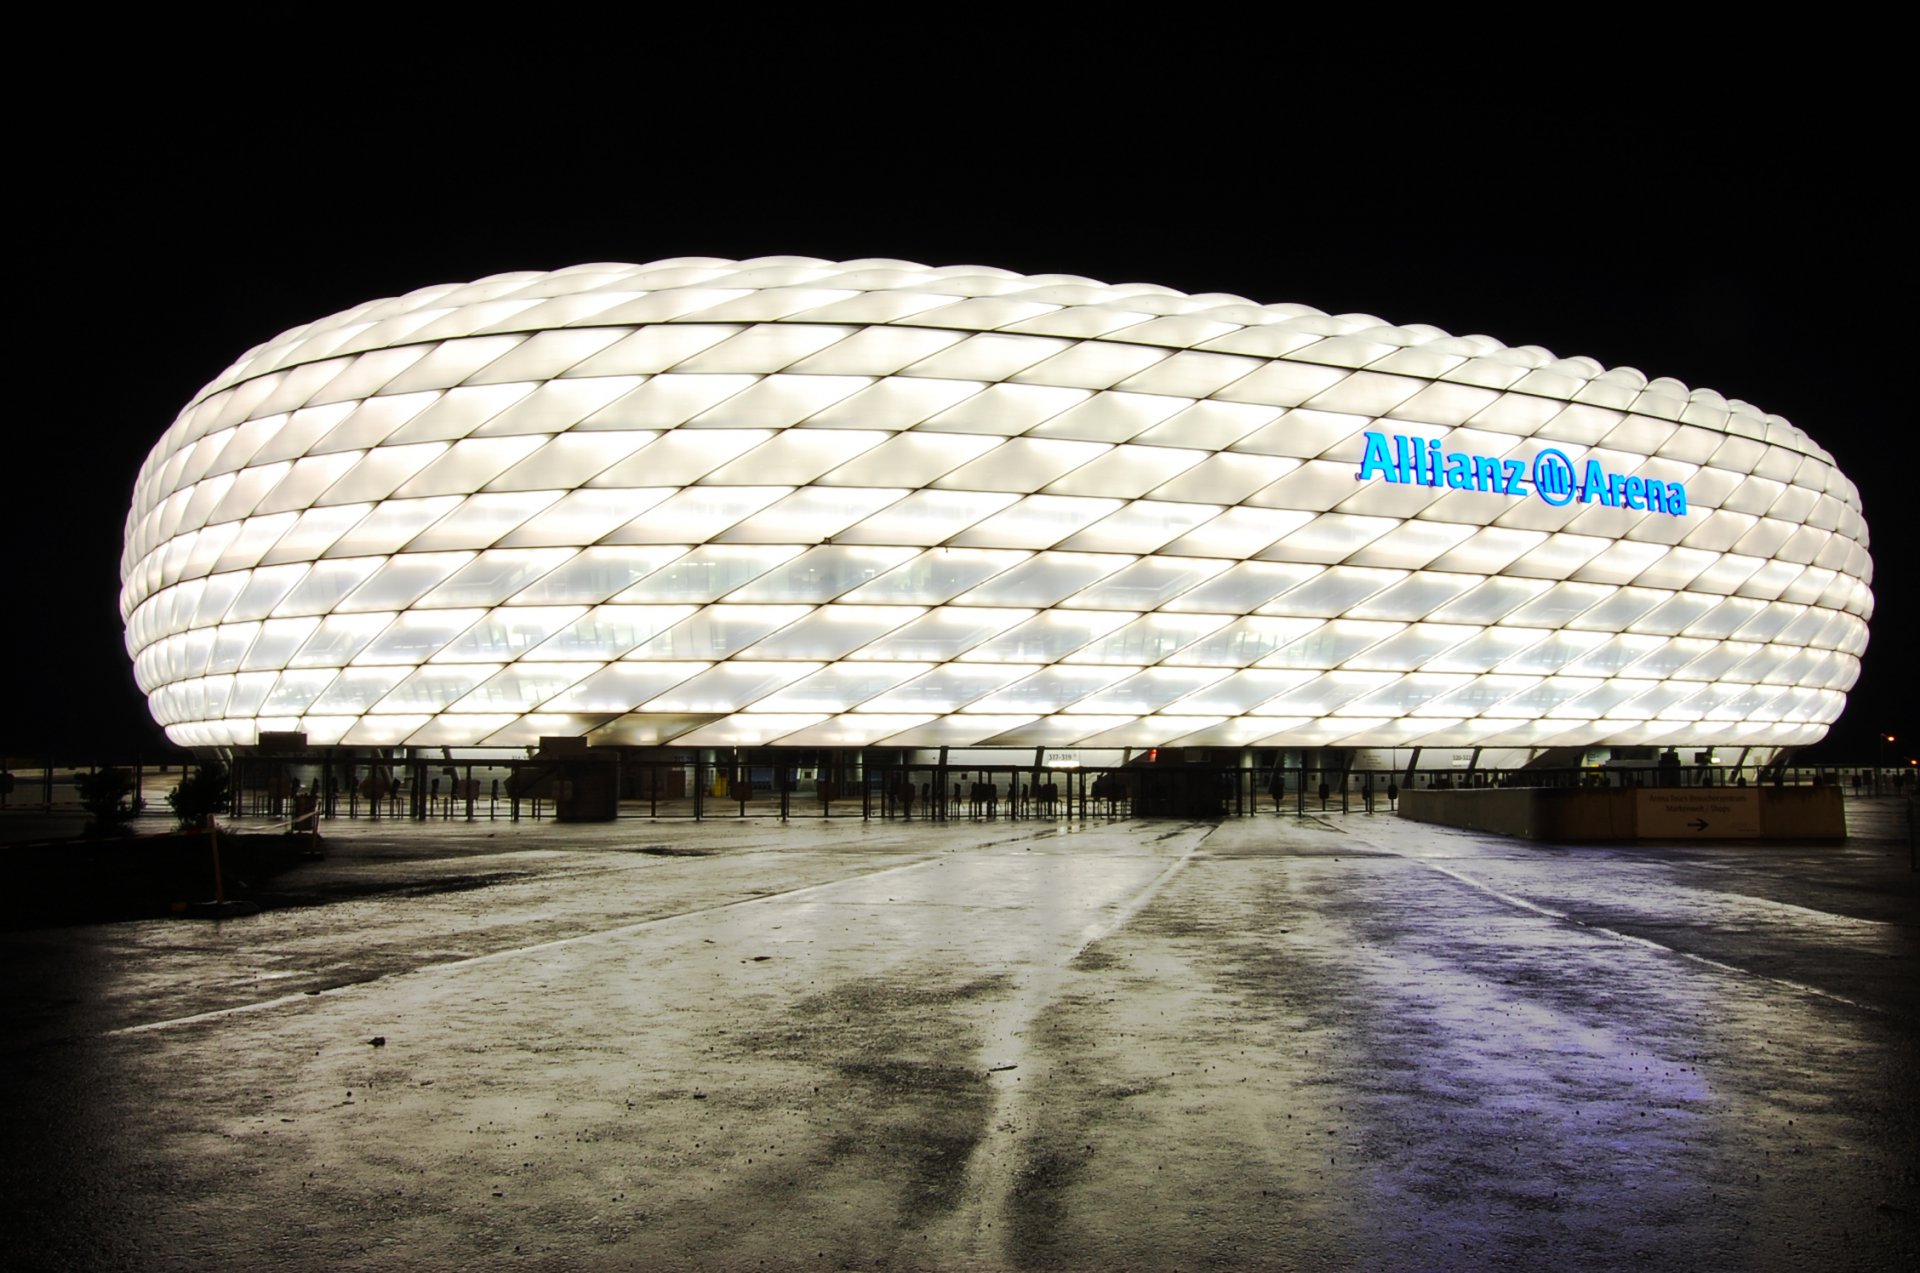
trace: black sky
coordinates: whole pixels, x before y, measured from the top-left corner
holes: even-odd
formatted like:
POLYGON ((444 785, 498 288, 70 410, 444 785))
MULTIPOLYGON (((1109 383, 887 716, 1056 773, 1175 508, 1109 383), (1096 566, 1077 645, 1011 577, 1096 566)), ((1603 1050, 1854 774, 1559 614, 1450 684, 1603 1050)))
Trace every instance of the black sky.
POLYGON ((1827 749, 1866 757, 1876 732, 1918 724, 1903 635, 1913 616, 1908 306, 1913 234, 1891 157, 1909 149, 1889 97, 1789 98, 1733 90, 1692 100, 1612 91, 1579 110, 1543 109, 1541 93, 1301 96, 1159 91, 1149 79, 1101 94, 994 79, 984 107, 956 108, 950 66, 912 95, 811 93, 803 79, 744 97, 733 80, 677 98, 657 74, 588 101, 558 86, 493 103, 451 88, 401 102, 331 97, 316 83, 256 85, 185 101, 154 93, 106 132, 46 131, 16 161, 31 228, 13 319, 16 399, 4 463, 8 677, 0 745, 12 754, 51 744, 77 759, 160 747, 120 643, 116 571, 128 495, 144 454, 191 395, 253 343, 361 301, 506 270, 695 255, 885 256, 1220 291, 1533 344, 1711 388, 1788 417, 1829 450, 1860 488, 1873 538, 1878 608, 1864 674, 1827 749))

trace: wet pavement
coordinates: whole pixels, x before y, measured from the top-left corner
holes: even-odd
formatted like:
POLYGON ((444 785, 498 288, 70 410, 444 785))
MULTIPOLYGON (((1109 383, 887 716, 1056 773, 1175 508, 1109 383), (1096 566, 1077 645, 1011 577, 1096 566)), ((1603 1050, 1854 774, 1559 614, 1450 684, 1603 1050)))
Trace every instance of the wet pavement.
POLYGON ((1226 822, 693 824, 335 826, 328 856, 274 883, 279 908, 239 919, 150 921, 0 934, 6 1264, 24 1268, 982 1269, 1913 1268, 1920 1259, 1920 904, 1893 802, 1856 801, 1847 846, 1552 847, 1361 815, 1226 822))

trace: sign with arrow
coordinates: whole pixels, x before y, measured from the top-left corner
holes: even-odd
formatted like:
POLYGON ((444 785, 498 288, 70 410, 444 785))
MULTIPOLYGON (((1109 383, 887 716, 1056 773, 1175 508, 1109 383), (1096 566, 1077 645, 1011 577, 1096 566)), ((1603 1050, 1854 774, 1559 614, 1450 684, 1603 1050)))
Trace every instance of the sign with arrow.
POLYGON ((1751 838, 1761 836, 1760 791, 1756 788, 1717 787, 1642 789, 1636 791, 1637 835, 1643 839, 1751 838))

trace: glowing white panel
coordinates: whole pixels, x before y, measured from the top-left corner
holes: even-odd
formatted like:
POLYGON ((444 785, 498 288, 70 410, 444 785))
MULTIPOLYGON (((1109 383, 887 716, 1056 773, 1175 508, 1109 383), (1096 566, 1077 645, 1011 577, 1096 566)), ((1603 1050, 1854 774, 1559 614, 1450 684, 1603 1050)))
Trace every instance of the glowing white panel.
POLYGON ((311 568, 303 563, 256 569, 249 573, 245 585, 224 613, 229 622, 263 618, 272 613, 281 602, 307 575, 311 568))
POLYGON ((1433 569, 1468 572, 1480 575, 1498 573, 1544 540, 1544 534, 1537 531, 1488 526, 1480 529, 1471 537, 1430 564, 1433 569))
POLYGON ((1260 661, 1263 667, 1320 668, 1337 667, 1400 630, 1405 625, 1353 620, 1333 620, 1317 626, 1260 661))
POLYGON ((225 706, 225 711, 229 718, 248 718, 255 715, 278 679, 278 673, 268 671, 242 672, 233 678, 232 689, 225 706))
POLYGON ((1592 607, 1581 612, 1569 620, 1569 627, 1617 632, 1625 629, 1668 600, 1672 594, 1657 590, 1635 587, 1617 589, 1613 594, 1592 607))
POLYGON ((960 597, 959 602, 965 605, 996 605, 1041 606, 1054 604, 1133 562, 1135 558, 1126 555, 1048 552, 1035 555, 960 597))
POLYGON ((1380 670, 1423 666, 1482 631, 1477 627, 1428 623, 1413 623, 1394 635, 1347 660, 1344 666, 1357 669, 1380 670))
POLYGON ((1131 610, 1141 612, 1159 609, 1171 600, 1228 567, 1226 560, 1188 560, 1146 557, 1106 577, 1077 595, 1074 601, 1075 608, 1131 610))
POLYGON ((327 552, 337 540, 365 517, 369 509, 369 505, 358 504, 340 507, 308 509, 260 558, 262 563, 269 565, 290 561, 311 561, 327 552))
POLYGON ((1240 558, 1254 556, 1312 519, 1310 512, 1234 507, 1201 523, 1196 529, 1164 545, 1162 551, 1170 555, 1240 558))
POLYGON ((1328 672, 1261 704, 1257 715, 1327 715, 1354 699, 1399 679, 1391 673, 1343 672, 1328 672))
POLYGON ((1271 699, 1314 678, 1318 674, 1309 670, 1254 669, 1233 672, 1202 686, 1175 703, 1176 710, 1183 712, 1236 715, 1250 711, 1271 699))
MULTIPOLYGON (((945 349, 966 338, 958 332, 886 326, 858 328, 845 338, 791 364, 792 370, 810 374, 843 374, 888 375, 945 349)), ((877 414, 896 415, 898 403, 887 403, 866 408, 877 414)), ((942 382, 928 380, 911 382, 915 386, 936 385, 942 382)), ((901 381, 885 380, 881 385, 900 385, 901 381)))
POLYGON ((1591 676, 1609 676, 1619 674, 1665 643, 1661 637, 1629 633, 1610 635, 1605 641, 1590 648, 1578 658, 1564 666, 1562 670, 1565 674, 1591 676))
MULTIPOLYGON (((639 387, 643 382, 639 376, 604 376, 588 379, 548 381, 474 430, 473 436, 500 436, 519 433, 552 435, 579 429, 582 436, 600 426, 590 424, 600 412, 639 387)), ((634 437, 639 435, 627 431, 624 436, 634 437)))
POLYGON ((1174 657, 1180 651, 1230 622, 1230 616, 1197 614, 1148 614, 1085 646, 1069 656, 1069 661, 1142 665, 1174 657))
POLYGON ((319 504, 343 504, 382 500, 394 494, 396 489, 416 476, 429 464, 440 458, 448 449, 445 443, 432 442, 406 446, 385 447, 368 452, 318 499, 319 504))
POLYGON ((735 662, 722 663, 692 677, 644 705, 646 711, 711 713, 736 711, 789 683, 818 670, 821 664, 797 662, 735 662))
POLYGON ((1032 616, 1032 610, 964 607, 936 609, 857 651, 855 657, 864 660, 942 661, 950 659, 998 633, 1032 616))
POLYGON ((1105 444, 1028 438, 1016 438, 999 444, 979 457, 948 472, 933 484, 940 489, 1009 491, 1025 494, 1033 492, 1059 476, 1070 473, 1109 450, 1105 444))
POLYGON ((876 578, 910 557, 931 557, 935 554, 919 554, 912 548, 899 547, 824 546, 812 549, 799 557, 788 561, 782 569, 769 571, 726 597, 732 602, 827 602, 876 578))
POLYGON ((240 532, 243 524, 235 522, 216 527, 209 527, 198 532, 192 548, 181 568, 182 577, 191 578, 206 575, 211 571, 240 532))
MULTIPOLYGON (((907 603, 938 604, 977 584, 1002 573, 1025 561, 1030 554, 1016 550, 947 549, 913 553, 905 563, 854 589, 844 599, 858 603, 907 603)), ((891 553, 904 550, 878 550, 891 553)))
POLYGON ((524 336, 504 335, 445 341, 386 384, 386 392, 401 393, 424 389, 444 388, 457 384, 508 353, 522 343, 524 336))
POLYGON ((1003 732, 989 740, 995 745, 1028 747, 1041 746, 1066 746, 1086 744, 1106 731, 1131 726, 1137 723, 1133 717, 1092 715, 1078 716, 1061 715, 1041 718, 1003 732))
POLYGON ((360 719, 340 738, 342 744, 357 746, 388 746, 401 744, 411 734, 428 723, 431 717, 426 715, 370 715, 360 719))
POLYGON ((1135 616, 1124 612, 1108 612, 1054 610, 1045 612, 965 653, 962 657, 968 661, 1020 663, 1043 663, 1056 662, 1098 638, 1129 622, 1135 616))
POLYGON ((378 611, 398 611, 410 607, 422 596, 474 558, 473 553, 455 552, 451 553, 422 553, 384 559, 374 559, 378 568, 366 582, 337 605, 336 609, 342 612, 378 611))
POLYGON ((747 375, 690 374, 670 373, 652 376, 639 386, 582 422, 585 427, 619 429, 671 429, 721 404, 750 387, 757 378, 747 375))
POLYGON ((768 507, 745 518, 714 537, 723 542, 780 543, 815 542, 827 539, 883 508, 896 504, 908 492, 903 489, 841 489, 806 487, 787 495, 768 507))
MULTIPOLYGON (((562 663, 539 663, 522 661, 507 666, 451 705, 448 710, 455 712, 510 713, 509 717, 524 713, 558 695, 583 678, 589 669, 578 664, 562 663)), ((496 730, 507 722, 503 721, 495 725, 496 730)))
POLYGON ((742 430, 707 433, 667 433, 592 478, 588 485, 615 490, 646 488, 668 489, 694 482, 738 455, 749 450, 773 436, 770 431, 742 430))
POLYGON ((1249 612, 1319 573, 1322 568, 1317 566, 1259 562, 1242 562, 1232 566, 1205 582, 1168 600, 1162 608, 1176 612, 1204 612, 1242 614, 1249 612))
POLYGON ((390 435, 388 441, 392 443, 407 443, 462 439, 527 396, 533 386, 525 384, 452 388, 390 435))
POLYGON ((939 544, 1020 499, 1013 494, 920 490, 901 498, 834 537, 842 543, 927 545, 939 544))
POLYGON ((1572 631, 1553 633, 1499 664, 1499 671, 1515 674, 1546 674, 1558 671, 1586 655, 1608 639, 1604 633, 1572 631))
POLYGON ((1147 553, 1164 546, 1213 520, 1222 511, 1215 506, 1161 501, 1136 500, 1060 543, 1061 549, 1082 551, 1147 553))
MULTIPOLYGON (((677 364, 677 369, 691 373, 754 373, 770 368, 782 368, 835 344, 852 334, 853 329, 839 326, 767 323, 751 327, 677 364)), ((791 380, 814 379, 832 381, 844 378, 820 376, 816 377, 782 377, 791 380)))
POLYGON ((1750 635, 1762 640, 1769 639, 1782 632, 1793 611, 1770 613, 1772 608, 1759 602, 1743 598, 1728 598, 1685 627, 1684 634, 1690 637, 1718 638, 1730 636, 1760 619, 1759 630, 1750 635))
MULTIPOLYGON (((472 558, 442 583, 414 603, 423 608, 489 606, 499 604, 574 555, 575 550, 566 548, 493 549, 472 558)), ((435 554, 437 561, 447 556, 435 554)))
POLYGON ((783 432, 705 475, 703 483, 753 485, 765 480, 767 474, 774 473, 795 484, 809 482, 888 440, 887 433, 846 429, 815 429, 783 432))
POLYGON ((1120 500, 1034 495, 982 520, 951 538, 953 545, 964 546, 1040 549, 1050 547, 1092 523, 1116 511, 1123 504, 1120 500))
POLYGON ((1261 659, 1321 625, 1321 619, 1248 617, 1233 621, 1167 657, 1167 663, 1182 665, 1244 667, 1261 659))
POLYGON ((1335 617, 1349 613, 1361 602, 1406 578, 1402 572, 1342 566, 1328 569, 1258 608, 1260 614, 1335 617))
POLYGON ((439 711, 494 674, 497 668, 490 665, 435 666, 417 669, 370 709, 376 713, 408 714, 439 711))
MULTIPOLYGON (((215 523, 250 517, 269 491, 273 489, 291 469, 291 462, 282 462, 262 467, 250 467, 237 474, 227 493, 216 505, 208 517, 209 522, 215 523)), ((282 514, 288 525, 293 520, 290 514, 282 514)))
POLYGON ((1020 434, 1076 405, 1090 396, 1087 390, 1034 385, 992 384, 952 407, 926 419, 924 427, 946 433, 968 433, 1010 436, 1020 434))
POLYGON ((284 671, 259 707, 260 715, 296 715, 304 710, 331 682, 337 674, 333 669, 313 671, 284 671))
POLYGON ((251 463, 258 465, 322 454, 318 444, 354 409, 350 403, 337 403, 317 408, 310 407, 292 412, 272 433, 253 455, 251 463))
POLYGON ((238 670, 242 660, 258 634, 260 625, 257 621, 233 624, 223 624, 217 629, 213 646, 208 658, 207 672, 217 674, 230 673, 238 670))
POLYGON ((445 611, 410 611, 402 614, 355 659, 361 665, 422 663, 482 618, 486 612, 479 610, 449 610, 445 611))
POLYGON ((655 488, 635 491, 593 490, 572 490, 497 541, 502 547, 515 548, 551 545, 577 545, 596 541, 664 498, 669 492, 655 488))
POLYGON ((1442 720, 1473 717, 1488 713, 1500 714, 1500 707, 1505 701, 1542 682, 1541 677, 1497 674, 1474 677, 1427 673, 1436 684, 1451 683, 1455 688, 1443 690, 1412 710, 1412 715, 1433 718, 1436 728, 1442 720))
MULTIPOLYGON (((1382 687, 1342 705, 1338 710, 1342 716, 1381 716, 1389 719, 1422 713, 1434 700, 1458 688, 1470 678, 1462 674, 1445 675, 1416 673, 1402 677, 1382 687)), ((1431 728, 1432 722, 1422 722, 1421 733, 1431 728)))
POLYGON ((743 653, 742 657, 753 659, 790 659, 829 660, 842 657, 925 613, 921 606, 825 605, 764 639, 743 653))
POLYGON ((488 489, 504 491, 527 490, 569 490, 585 483, 635 452, 659 435, 651 431, 606 431, 562 435, 550 439, 494 478, 488 485, 488 489))
POLYGON ((1398 524, 1389 519, 1329 513, 1319 516, 1260 555, 1263 559, 1332 562, 1343 561, 1398 524))
POLYGON ((786 747, 850 747, 867 745, 911 727, 928 722, 933 718, 923 715, 903 715, 859 714, 834 717, 777 738, 776 745, 786 747))
POLYGON ((1148 668, 1074 703, 1067 710, 1071 714, 1147 713, 1154 712, 1227 675, 1224 670, 1192 668, 1148 668))
POLYGON ((566 374, 576 377, 625 377, 663 372, 737 334, 739 327, 688 323, 643 326, 597 353, 580 361, 566 374))
POLYGON ((458 495, 416 500, 387 500, 375 506, 372 512, 338 538, 326 552, 328 557, 373 556, 386 557, 389 561, 405 560, 391 557, 428 527, 461 505, 463 501, 458 495))
POLYGON ((601 605, 585 614, 528 653, 529 659, 606 661, 619 658, 636 646, 695 613, 694 606, 601 605))
POLYGON ((287 659, 287 667, 343 667, 393 621, 394 615, 380 613, 336 614, 326 617, 301 646, 287 659))
MULTIPOLYGON (((1026 368, 1071 346, 1066 341, 1033 337, 984 334, 967 338, 902 369, 905 375, 967 380, 998 381, 1011 379, 1026 368)), ((1056 388, 1050 383, 1043 388, 1056 388)))
POLYGON ((1121 667, 1076 667, 1056 666, 1039 670, 999 691, 988 695, 965 708, 970 712, 993 713, 1042 712, 1056 711, 1133 674, 1133 669, 1121 667))
POLYGON ((322 621, 314 616, 288 619, 268 619, 261 624, 258 633, 239 666, 241 672, 284 668, 322 621))
POLYGON ((380 667, 376 668, 350 668, 339 672, 329 686, 306 710, 313 714, 355 717, 364 713, 411 673, 411 669, 404 667, 380 667))
POLYGON ((899 434, 820 475, 816 484, 831 486, 894 486, 905 484, 924 486, 1002 444, 993 436, 914 432, 899 434))
POLYGON ((434 657, 437 662, 503 662, 518 658, 531 650, 582 615, 583 607, 509 607, 494 610, 441 649, 434 657))
POLYGON ((1568 582, 1560 582, 1543 591, 1529 601, 1504 615, 1504 621, 1518 626, 1533 627, 1564 627, 1587 610, 1612 594, 1614 588, 1568 582))
POLYGON ((917 677, 929 670, 927 664, 875 663, 833 663, 756 703, 758 710, 778 712, 844 711, 858 704, 867 704, 906 680, 917 677))
POLYGON ((614 543, 650 544, 699 542, 722 534, 762 509, 791 493, 788 487, 688 487, 647 508, 644 514, 605 538, 614 543))
POLYGON ((460 506, 437 521, 408 544, 407 551, 425 552, 455 549, 488 548, 560 497, 560 492, 543 492, 481 494, 468 497, 460 506))
POLYGON ((248 353, 189 402, 142 468, 127 521, 120 603, 137 680, 176 743, 249 746, 263 729, 305 729, 314 745, 525 746, 552 732, 632 745, 995 746, 1573 746, 1585 743, 1785 746, 1818 738, 1856 678, 1873 599, 1857 490, 1797 428, 1720 394, 1496 341, 1234 298, 986 269, 778 258, 527 273, 415 292, 296 329, 248 353), (1542 499, 1529 466, 1547 445, 1584 467, 1686 486, 1687 512, 1542 499), (1409 438, 1523 466, 1520 487, 1424 485, 1378 463, 1409 438), (735 694, 733 663, 807 678, 762 704, 735 694), (727 692, 665 699, 696 676, 727 692))
POLYGON ((628 712, 712 665, 704 662, 680 663, 661 661, 645 663, 618 663, 599 670, 548 701, 545 706, 553 711, 588 713, 628 712))
POLYGON ((616 600, 623 603, 711 602, 728 595, 804 551, 796 546, 707 545, 687 552, 675 549, 646 550, 670 557, 672 562, 617 595, 616 600))
MULTIPOLYGON (((948 664, 930 670, 920 665, 905 665, 914 670, 916 678, 862 702, 862 710, 885 712, 942 712, 956 710, 992 694, 1013 681, 1029 676, 1033 670, 1030 666, 987 664, 948 664)), ((872 664, 877 669, 890 669, 901 666, 894 664, 872 664)))
MULTIPOLYGON (((1072 472, 1053 481, 1047 490, 1053 494, 1107 496, 1137 498, 1207 458, 1207 452, 1160 446, 1120 445, 1083 463, 1072 472)), ((1246 463, 1258 463, 1251 457, 1246 457, 1246 463)))
POLYGON ((1476 527, 1420 520, 1406 522, 1369 541, 1349 558, 1354 564, 1395 568, 1418 569, 1429 566, 1476 533, 1476 527))

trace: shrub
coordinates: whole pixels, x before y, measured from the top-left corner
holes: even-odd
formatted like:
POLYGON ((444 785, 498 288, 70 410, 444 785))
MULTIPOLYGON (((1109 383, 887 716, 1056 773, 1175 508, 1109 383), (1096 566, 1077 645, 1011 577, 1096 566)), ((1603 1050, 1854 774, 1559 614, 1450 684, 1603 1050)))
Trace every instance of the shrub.
POLYGON ((122 768, 107 767, 75 777, 74 784, 82 805, 91 818, 85 832, 92 836, 104 836, 122 832, 142 808, 142 802, 134 796, 134 780, 131 772, 122 768))
POLYGON ((201 764, 184 776, 168 795, 168 802, 183 829, 205 828, 217 813, 226 808, 229 794, 229 772, 222 761, 215 759, 201 764))

